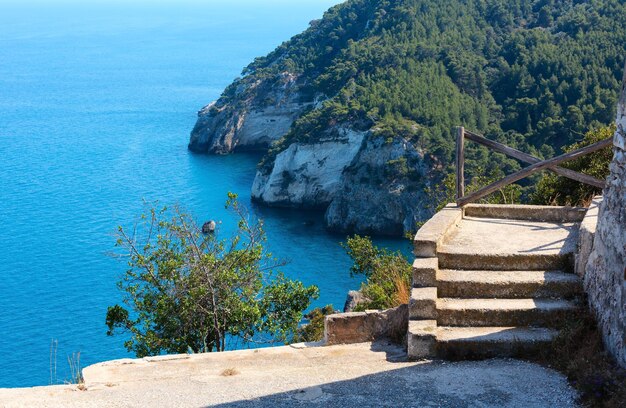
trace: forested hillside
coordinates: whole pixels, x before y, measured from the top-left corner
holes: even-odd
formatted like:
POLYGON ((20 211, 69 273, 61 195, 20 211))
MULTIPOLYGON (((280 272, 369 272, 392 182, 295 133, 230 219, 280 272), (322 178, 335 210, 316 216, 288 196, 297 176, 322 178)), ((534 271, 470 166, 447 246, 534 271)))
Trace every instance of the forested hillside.
MULTIPOLYGON (((279 103, 272 98, 263 98, 263 90, 282 83, 285 72, 297 79, 294 85, 303 108, 289 130, 272 145, 259 171, 263 174, 271 173, 276 156, 295 143, 310 144, 333 133, 333 129, 345 127, 385 138, 389 143, 400 138, 411 143, 424 158, 419 164, 407 157, 396 157, 383 173, 428 194, 430 184, 450 171, 454 148, 454 127, 461 125, 539 156, 550 156, 578 140, 591 128, 608 124, 613 120, 626 49, 626 7, 623 1, 613 0, 568 1, 540 0, 350 0, 329 10, 321 20, 312 21, 309 29, 284 43, 267 56, 258 58, 244 70, 243 76, 226 89, 216 107, 241 106, 246 97, 254 99, 258 110, 279 103), (418 172, 418 167, 426 164, 430 170, 418 172), (265 87, 250 87, 256 83, 263 83, 265 87)), ((499 156, 488 158, 484 149, 470 148, 468 174, 496 175, 518 169, 520 164, 499 156)), ((376 182, 390 182, 379 177, 376 182)))
POLYGON ((366 126, 377 124, 412 133, 446 162, 451 159, 453 126, 461 125, 493 135, 509 132, 509 139, 529 142, 536 147, 559 148, 576 140, 596 121, 606 125, 613 119, 626 42, 626 5, 618 0, 577 1, 486 0, 480 1, 395 0, 353 0, 333 8, 307 31, 285 43, 274 52, 251 63, 244 73, 262 76, 284 71, 303 74, 310 79, 311 92, 321 92, 332 97, 322 109, 304 117, 291 137, 315 137, 316 128, 327 126, 328 122, 359 119, 366 126))

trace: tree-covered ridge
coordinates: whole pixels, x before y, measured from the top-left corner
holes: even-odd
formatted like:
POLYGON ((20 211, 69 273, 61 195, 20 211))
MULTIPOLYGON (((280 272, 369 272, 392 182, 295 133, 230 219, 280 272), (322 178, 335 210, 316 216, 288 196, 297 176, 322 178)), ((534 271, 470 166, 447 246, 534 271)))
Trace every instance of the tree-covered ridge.
MULTIPOLYGON (((266 57, 258 58, 244 70, 244 81, 273 77, 286 71, 300 75, 303 95, 321 94, 328 98, 321 107, 301 116, 286 137, 274 147, 274 154, 294 141, 313 140, 336 123, 348 122, 360 128, 372 128, 396 137, 410 138, 444 166, 451 163, 453 151, 453 127, 462 125, 541 156, 549 156, 556 150, 581 138, 588 128, 612 122, 626 46, 626 7, 623 1, 612 0, 568 1, 540 0, 350 0, 327 11, 323 19, 312 22, 310 28, 280 46, 266 57)), ((487 166, 480 148, 468 156, 479 168, 487 166)), ((515 169, 515 162, 501 161, 515 169)))

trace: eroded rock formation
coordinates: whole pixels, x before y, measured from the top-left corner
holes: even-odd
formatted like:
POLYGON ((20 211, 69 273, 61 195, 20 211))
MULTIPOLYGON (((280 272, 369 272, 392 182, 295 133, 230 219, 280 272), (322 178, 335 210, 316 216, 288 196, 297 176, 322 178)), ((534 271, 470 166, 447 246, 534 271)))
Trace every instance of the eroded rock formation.
POLYGON ((284 72, 278 75, 260 79, 249 76, 236 81, 227 88, 219 99, 202 108, 198 113, 198 119, 191 133, 189 145, 190 150, 203 153, 225 154, 237 150, 249 150, 266 149, 274 141, 285 135, 296 118, 300 116, 304 110, 312 104, 313 100, 304 96, 300 91, 301 83, 298 76, 284 72))

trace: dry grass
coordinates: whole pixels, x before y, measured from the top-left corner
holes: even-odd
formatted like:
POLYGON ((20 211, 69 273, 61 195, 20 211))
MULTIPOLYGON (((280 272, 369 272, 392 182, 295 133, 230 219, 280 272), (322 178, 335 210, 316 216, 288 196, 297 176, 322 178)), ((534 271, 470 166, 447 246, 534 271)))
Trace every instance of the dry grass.
POLYGON ((234 376, 240 374, 240 373, 237 369, 233 368, 228 368, 224 370, 223 370, 220 375, 225 377, 234 376))
POLYGON ((594 316, 589 311, 566 323, 565 328, 549 349, 540 356, 540 362, 565 374, 572 385, 579 391, 582 403, 587 407, 621 408, 626 406, 626 370, 619 368, 605 351, 601 336, 596 324, 594 316))
POLYGON ((395 288, 395 292, 393 295, 393 300, 395 304, 394 306, 398 306, 404 304, 408 304, 410 299, 411 292, 410 285, 404 277, 399 275, 393 276, 393 281, 395 288))

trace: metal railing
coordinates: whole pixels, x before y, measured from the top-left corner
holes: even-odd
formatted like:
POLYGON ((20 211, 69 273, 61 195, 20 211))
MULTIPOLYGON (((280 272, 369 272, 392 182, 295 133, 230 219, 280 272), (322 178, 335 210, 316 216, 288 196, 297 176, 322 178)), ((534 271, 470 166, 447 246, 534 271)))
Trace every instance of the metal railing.
POLYGON ((557 174, 601 189, 605 187, 605 182, 591 176, 557 166, 563 162, 578 158, 611 145, 613 141, 611 137, 596 143, 550 159, 542 160, 536 157, 466 130, 462 127, 458 127, 456 145, 456 202, 459 207, 476 201, 506 186, 542 170, 549 170, 557 174), (464 168, 465 164, 464 153, 464 144, 467 139, 531 165, 503 178, 465 196, 465 189, 464 168))

